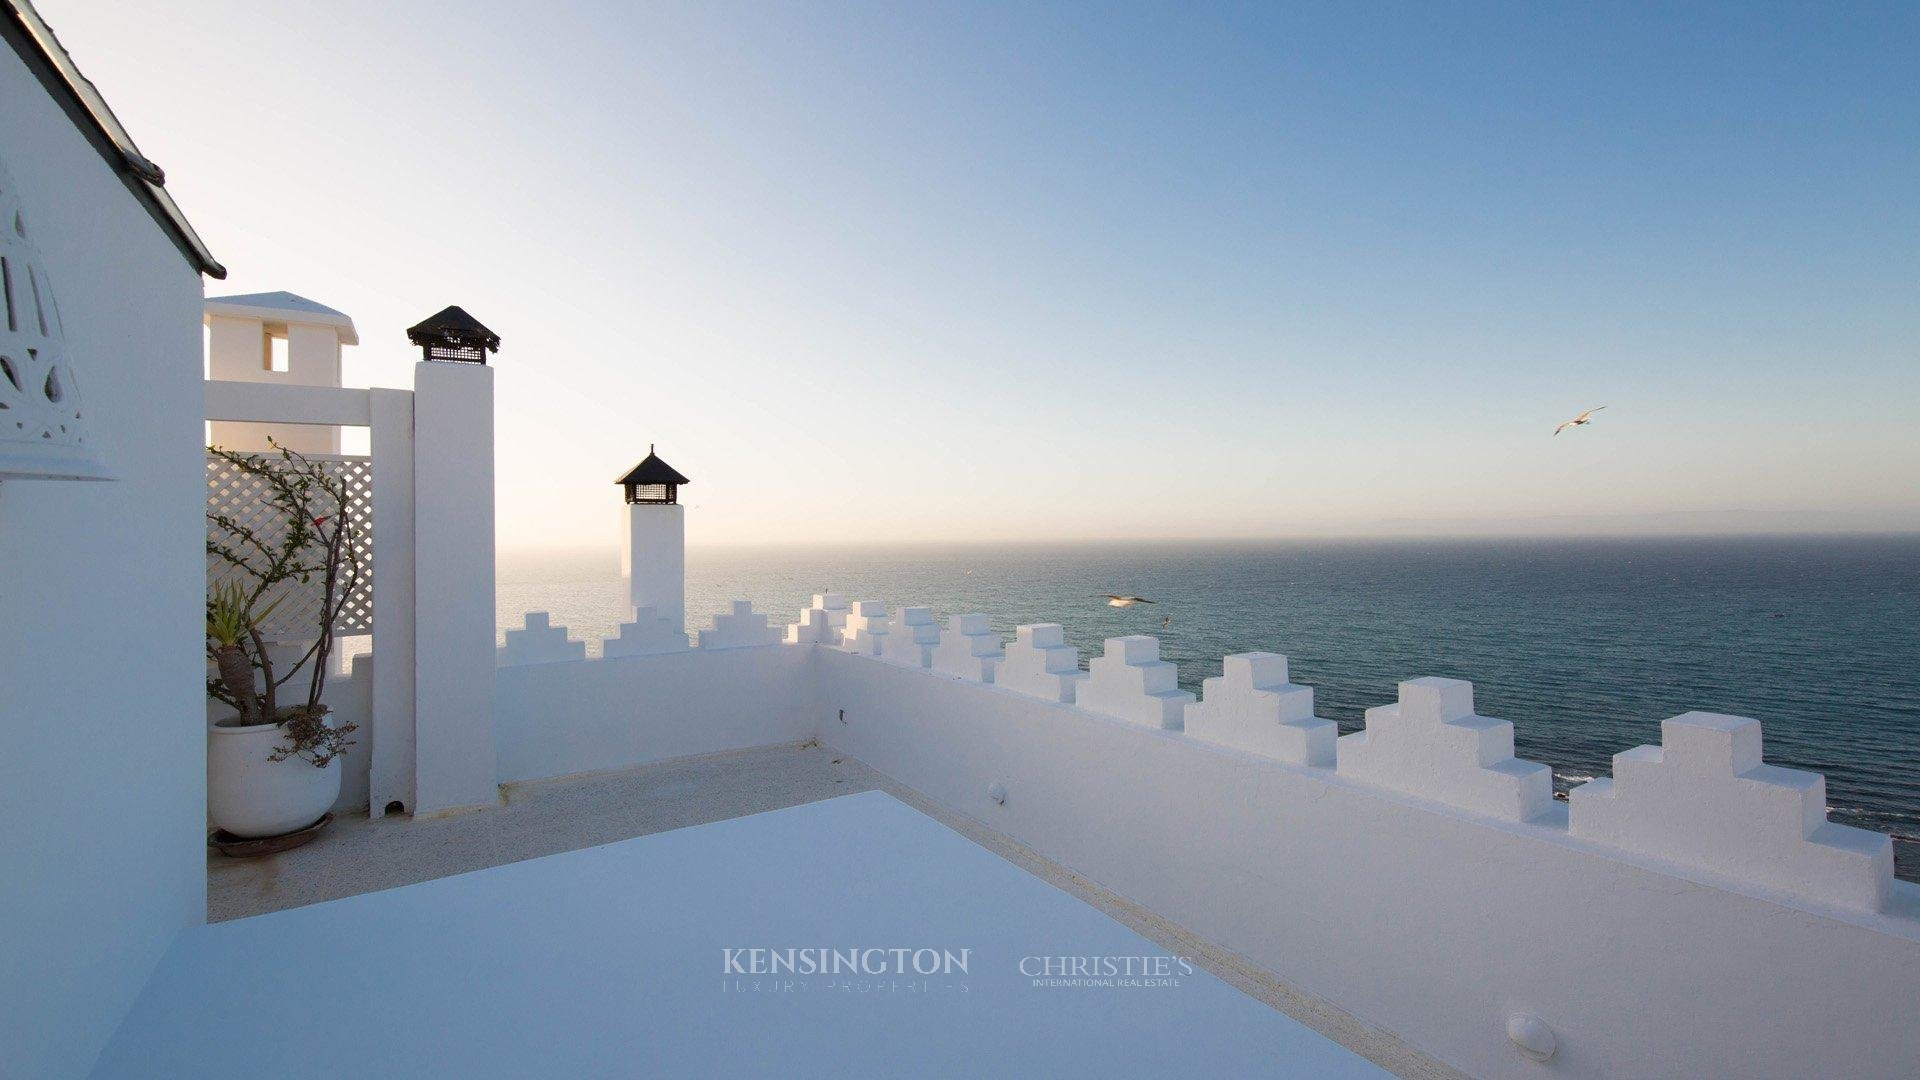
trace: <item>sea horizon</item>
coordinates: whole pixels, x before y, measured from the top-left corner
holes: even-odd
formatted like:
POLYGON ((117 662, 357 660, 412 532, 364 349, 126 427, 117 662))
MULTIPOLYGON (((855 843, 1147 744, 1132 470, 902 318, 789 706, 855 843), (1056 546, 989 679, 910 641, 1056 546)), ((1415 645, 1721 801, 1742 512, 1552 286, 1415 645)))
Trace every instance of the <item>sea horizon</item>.
MULTIPOLYGON (((1920 539, 1920 528, 1904 527, 1813 530, 1662 532, 1440 532, 1416 534, 1358 533, 1229 535, 1213 534, 1150 536, 1018 537, 957 540, 923 537, 864 539, 854 542, 814 536, 785 540, 687 540, 687 551, 828 549, 835 550, 913 548, 922 549, 997 548, 1007 546, 1044 547, 1112 547, 1190 545, 1313 545, 1414 544, 1432 542, 1488 543, 1534 541, 1598 542, 1621 541, 1670 541, 1920 539)), ((594 556, 618 561, 621 538, 610 528, 606 542, 535 544, 496 544, 496 557, 504 561, 547 555, 594 556)))

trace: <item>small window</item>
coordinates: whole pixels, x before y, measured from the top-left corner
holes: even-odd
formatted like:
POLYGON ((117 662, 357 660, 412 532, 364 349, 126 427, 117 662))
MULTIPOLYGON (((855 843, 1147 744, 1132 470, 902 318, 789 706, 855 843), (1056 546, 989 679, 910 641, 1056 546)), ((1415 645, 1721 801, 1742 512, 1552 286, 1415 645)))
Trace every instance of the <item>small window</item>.
POLYGON ((289 371, 288 348, 288 340, 285 336, 270 335, 268 339, 267 370, 283 373, 289 371))

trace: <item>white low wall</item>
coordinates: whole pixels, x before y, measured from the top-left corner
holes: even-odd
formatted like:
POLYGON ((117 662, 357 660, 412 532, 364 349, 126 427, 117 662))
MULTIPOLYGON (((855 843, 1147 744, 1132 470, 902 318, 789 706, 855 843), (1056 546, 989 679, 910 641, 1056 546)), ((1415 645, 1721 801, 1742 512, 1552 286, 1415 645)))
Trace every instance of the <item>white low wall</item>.
POLYGON ((996 829, 1453 1066, 1483 1077, 1841 1076, 1898 1077, 1920 1075, 1920 1029, 1907 1016, 1920 996, 1920 888, 1897 883, 1884 913, 1850 912, 1703 880, 1569 835, 1562 812, 1528 822, 1498 820, 1347 780, 1328 767, 1289 764, 1029 696, 827 648, 816 648, 817 732, 824 742, 996 829), (1558 1033, 1558 1053, 1544 1066, 1526 1059, 1506 1036, 1510 1016, 1536 1013, 1558 1033), (987 795, 994 783, 1005 786, 1004 806, 987 795))
POLYGON ((694 755, 800 741, 815 734, 809 646, 771 645, 747 648, 713 649, 499 667, 496 672, 495 733, 500 783, 507 783, 621 768, 694 755))

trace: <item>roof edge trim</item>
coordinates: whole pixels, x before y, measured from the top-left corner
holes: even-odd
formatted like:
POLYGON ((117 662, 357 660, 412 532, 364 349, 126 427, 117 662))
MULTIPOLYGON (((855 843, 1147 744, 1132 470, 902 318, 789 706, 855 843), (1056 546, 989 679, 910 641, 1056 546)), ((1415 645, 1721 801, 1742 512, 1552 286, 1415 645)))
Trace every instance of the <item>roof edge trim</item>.
POLYGON ((0 34, 116 174, 197 271, 220 280, 228 275, 164 187, 164 171, 141 153, 93 84, 78 69, 73 60, 29 0, 3 0, 7 16, 0 20, 0 34))

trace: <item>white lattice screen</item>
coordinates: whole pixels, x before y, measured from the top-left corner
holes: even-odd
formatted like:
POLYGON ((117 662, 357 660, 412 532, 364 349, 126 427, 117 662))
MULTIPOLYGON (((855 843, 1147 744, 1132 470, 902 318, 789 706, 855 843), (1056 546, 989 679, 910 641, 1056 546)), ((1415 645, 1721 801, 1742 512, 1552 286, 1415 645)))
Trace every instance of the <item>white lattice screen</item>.
MULTIPOLYGON (((335 625, 335 634, 365 634, 372 630, 372 461, 370 457, 310 454, 305 456, 345 481, 351 514, 358 528, 352 549, 359 559, 360 579, 335 625)), ((208 512, 225 515, 258 532, 269 545, 285 535, 278 508, 268 501, 267 484, 214 455, 207 456, 208 512)), ((275 608, 262 628, 265 636, 274 641, 310 641, 316 636, 321 600, 321 583, 317 577, 305 585, 292 581, 281 587, 290 594, 275 608)), ((223 560, 209 554, 207 566, 210 585, 245 576, 223 560)), ((219 528, 208 521, 210 533, 219 528)))

